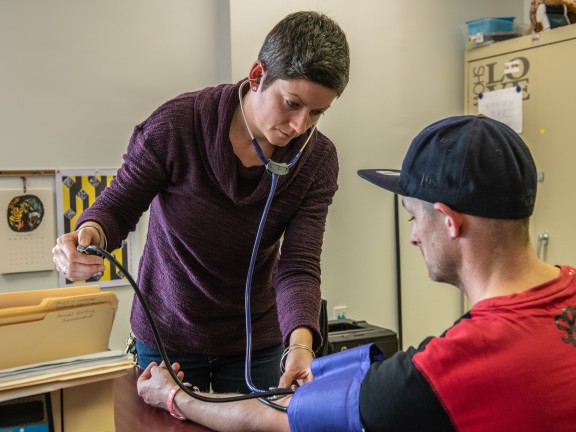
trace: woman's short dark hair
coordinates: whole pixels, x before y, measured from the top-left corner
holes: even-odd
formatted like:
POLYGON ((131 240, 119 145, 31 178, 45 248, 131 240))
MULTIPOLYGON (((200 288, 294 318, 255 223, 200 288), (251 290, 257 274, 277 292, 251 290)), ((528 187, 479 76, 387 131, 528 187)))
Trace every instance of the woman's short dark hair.
POLYGON ((259 54, 258 58, 264 66, 265 74, 264 80, 261 84, 263 90, 275 80, 306 79, 332 89, 340 96, 348 83, 350 63, 349 47, 344 32, 336 22, 322 13, 310 11, 302 11, 288 15, 277 24, 266 37, 259 54))

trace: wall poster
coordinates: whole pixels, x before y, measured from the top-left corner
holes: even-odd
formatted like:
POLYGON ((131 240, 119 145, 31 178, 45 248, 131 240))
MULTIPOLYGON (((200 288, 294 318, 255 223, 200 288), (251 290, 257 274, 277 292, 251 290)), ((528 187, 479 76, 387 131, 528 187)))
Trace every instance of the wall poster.
MULTIPOLYGON (((93 204, 95 200, 115 178, 116 170, 107 170, 71 169, 65 170, 57 170, 55 177, 56 178, 57 226, 58 236, 74 231, 76 223, 83 211, 93 204)), ((73 282, 59 274, 60 286, 67 286, 84 283, 97 284, 102 287, 129 285, 128 280, 120 269, 113 263, 104 258, 106 270, 102 275, 97 275, 85 281, 73 282)), ((131 232, 120 248, 112 253, 122 266, 136 279, 137 261, 137 232, 131 232)))

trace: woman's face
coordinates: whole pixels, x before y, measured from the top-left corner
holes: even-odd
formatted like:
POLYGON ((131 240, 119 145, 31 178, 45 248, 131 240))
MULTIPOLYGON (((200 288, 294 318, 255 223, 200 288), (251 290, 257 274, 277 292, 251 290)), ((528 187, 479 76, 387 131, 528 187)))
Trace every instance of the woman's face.
POLYGON ((277 80, 272 83, 264 90, 260 87, 253 95, 252 113, 254 132, 258 140, 264 139, 273 145, 281 147, 287 145, 290 141, 306 132, 309 128, 317 123, 320 117, 330 106, 337 95, 336 91, 306 79, 295 79, 291 80, 277 80))

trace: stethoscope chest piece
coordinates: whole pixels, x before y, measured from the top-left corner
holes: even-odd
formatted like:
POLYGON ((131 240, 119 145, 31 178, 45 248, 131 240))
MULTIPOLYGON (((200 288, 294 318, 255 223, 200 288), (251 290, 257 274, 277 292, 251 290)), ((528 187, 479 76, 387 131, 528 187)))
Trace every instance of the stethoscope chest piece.
POLYGON ((288 173, 291 166, 286 163, 280 163, 269 160, 266 164, 265 166, 267 171, 273 174, 278 174, 276 175, 282 176, 288 173))

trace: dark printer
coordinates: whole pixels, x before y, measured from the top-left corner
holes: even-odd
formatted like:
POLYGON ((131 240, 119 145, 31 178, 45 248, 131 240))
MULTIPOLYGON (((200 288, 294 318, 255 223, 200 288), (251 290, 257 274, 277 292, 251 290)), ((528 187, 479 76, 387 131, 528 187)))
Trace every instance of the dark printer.
POLYGON ((339 352, 354 347, 370 343, 376 344, 382 351, 387 359, 398 351, 398 341, 397 334, 391 330, 368 324, 366 321, 357 321, 349 319, 328 320, 329 353, 339 352))

